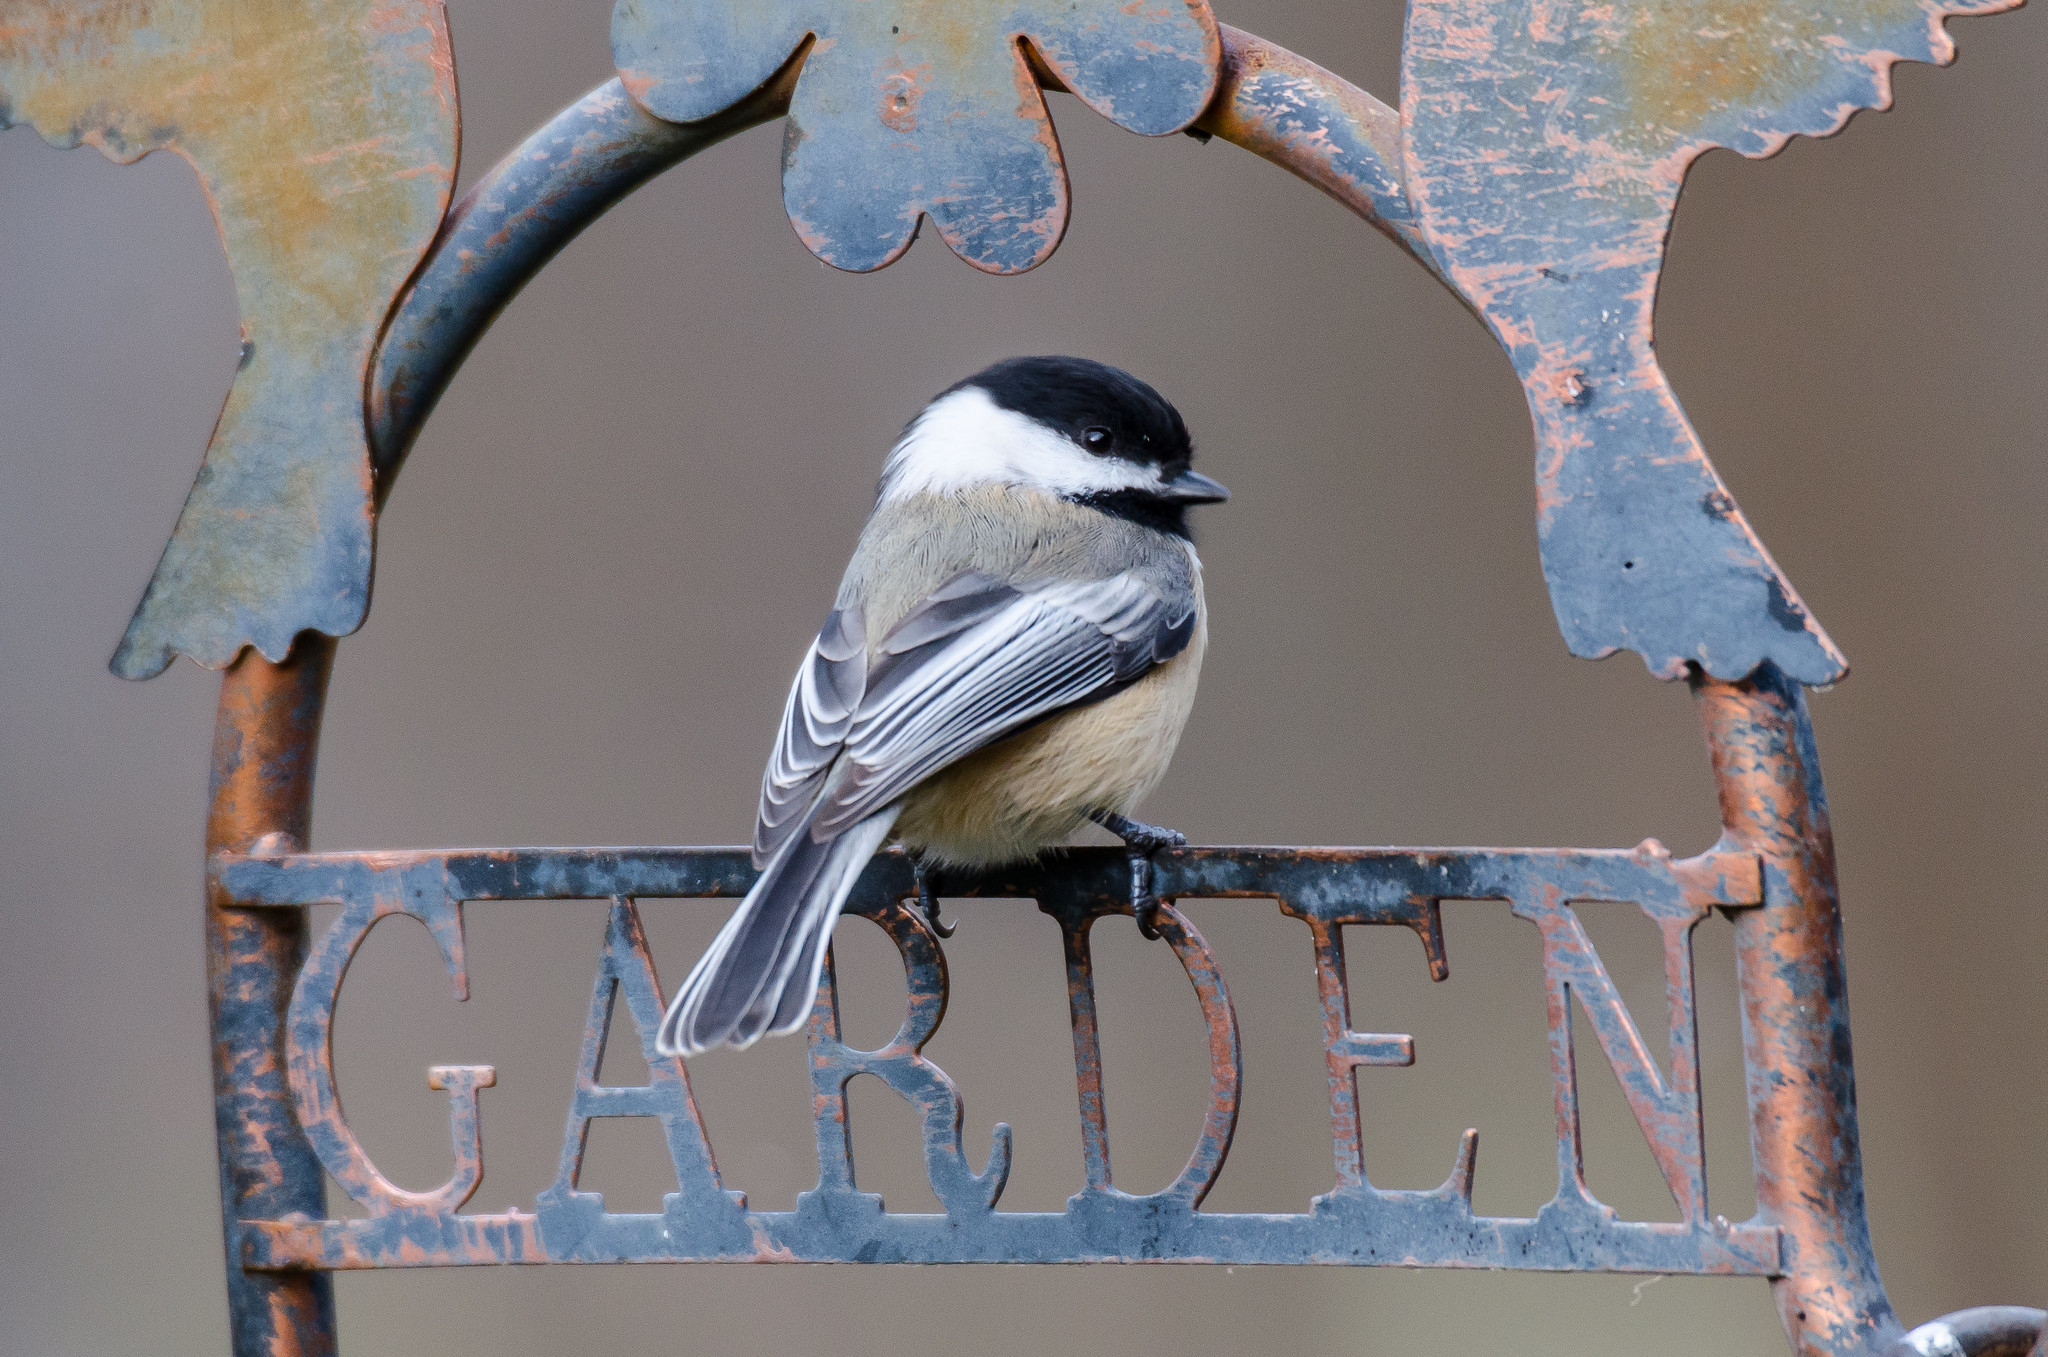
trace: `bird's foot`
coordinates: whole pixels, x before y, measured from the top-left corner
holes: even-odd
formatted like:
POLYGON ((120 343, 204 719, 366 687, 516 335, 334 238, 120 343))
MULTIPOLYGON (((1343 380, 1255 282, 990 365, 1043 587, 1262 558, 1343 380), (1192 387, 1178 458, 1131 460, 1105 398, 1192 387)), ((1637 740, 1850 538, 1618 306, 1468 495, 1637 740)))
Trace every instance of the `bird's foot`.
POLYGON ((919 903, 926 920, 936 935, 942 939, 952 938, 957 930, 957 925, 948 925, 941 920, 939 903, 932 889, 931 878, 934 874, 922 858, 913 859, 913 873, 919 903))
POLYGON ((1141 934, 1150 941, 1161 937, 1158 924, 1161 905, 1153 890, 1153 855, 1163 848, 1186 846, 1186 836, 1177 831, 1136 821, 1112 812, 1091 812, 1091 819, 1124 841, 1131 872, 1130 891, 1134 917, 1141 934))
POLYGON ((1185 835, 1172 829, 1148 824, 1108 811, 1091 812, 1090 818, 1123 841, 1128 848, 1148 856, 1164 848, 1186 846, 1188 841, 1185 835))

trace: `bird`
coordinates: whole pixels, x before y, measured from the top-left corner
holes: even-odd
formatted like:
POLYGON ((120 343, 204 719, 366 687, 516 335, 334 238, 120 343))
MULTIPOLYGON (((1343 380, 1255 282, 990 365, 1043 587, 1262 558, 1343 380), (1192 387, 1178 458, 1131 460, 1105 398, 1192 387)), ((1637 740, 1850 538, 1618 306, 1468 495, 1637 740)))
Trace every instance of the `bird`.
POLYGON ((1188 718, 1208 637, 1201 567, 1186 518, 1190 507, 1227 501, 1228 489, 1192 468, 1194 448, 1181 413, 1149 384, 1102 362, 1059 355, 1000 361, 939 393, 907 426, 886 457, 874 504, 825 621, 798 668, 763 777, 751 857, 761 875, 684 981, 656 1034, 661 1054, 682 1057, 796 1031, 805 1025, 838 915, 866 863, 891 839, 909 851, 925 916, 946 935, 930 887, 934 872, 1029 861, 1093 821, 1123 840, 1131 863, 1133 913, 1148 936, 1157 936, 1150 858, 1186 838, 1128 815, 1162 780, 1188 718))

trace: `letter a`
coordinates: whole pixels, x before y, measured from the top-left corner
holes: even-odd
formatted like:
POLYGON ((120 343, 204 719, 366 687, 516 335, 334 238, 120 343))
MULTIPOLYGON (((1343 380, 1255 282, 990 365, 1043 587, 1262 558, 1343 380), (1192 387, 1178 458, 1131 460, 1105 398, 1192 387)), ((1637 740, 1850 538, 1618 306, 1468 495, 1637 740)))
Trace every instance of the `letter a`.
MULTIPOLYGON (((549 1255, 606 1255, 608 1227, 631 1218, 605 1214, 601 1194, 577 1190, 591 1122, 596 1117, 654 1116, 661 1124, 680 1190, 667 1199, 665 1215, 675 1224, 690 1223, 689 1236, 727 1233, 717 1227, 744 1213, 743 1197, 723 1191, 681 1059, 659 1055, 653 1043, 665 1008, 637 908, 632 900, 619 895, 613 899, 584 1035, 556 1180, 537 1200, 549 1255), (623 994, 650 1076, 646 1085, 621 1087, 599 1084, 598 1078, 619 996, 623 994)), ((670 1229, 669 1238, 687 1257, 690 1241, 670 1229)))

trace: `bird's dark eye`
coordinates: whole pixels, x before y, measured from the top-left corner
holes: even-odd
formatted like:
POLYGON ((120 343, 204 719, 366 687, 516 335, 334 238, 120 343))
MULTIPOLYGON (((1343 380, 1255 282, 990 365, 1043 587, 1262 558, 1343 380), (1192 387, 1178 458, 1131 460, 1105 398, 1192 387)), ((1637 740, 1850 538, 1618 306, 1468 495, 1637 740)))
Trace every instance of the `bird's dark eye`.
POLYGON ((1114 437, 1110 429, 1100 426, 1091 426, 1083 431, 1082 438, 1083 446, 1090 452, 1097 455, 1106 455, 1112 448, 1114 437))

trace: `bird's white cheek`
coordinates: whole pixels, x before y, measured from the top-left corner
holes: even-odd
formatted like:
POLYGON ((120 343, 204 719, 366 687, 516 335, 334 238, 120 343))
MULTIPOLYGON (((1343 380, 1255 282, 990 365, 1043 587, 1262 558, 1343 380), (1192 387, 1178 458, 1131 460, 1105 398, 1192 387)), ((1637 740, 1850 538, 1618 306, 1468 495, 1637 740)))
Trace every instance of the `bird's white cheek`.
POLYGON ((888 502, 926 493, 953 493, 978 486, 997 485, 1029 487, 1064 496, 1159 487, 1155 470, 1115 459, 1093 457, 1061 434, 1021 414, 997 406, 984 392, 970 388, 940 399, 927 409, 890 455, 884 474, 881 497, 888 502))

